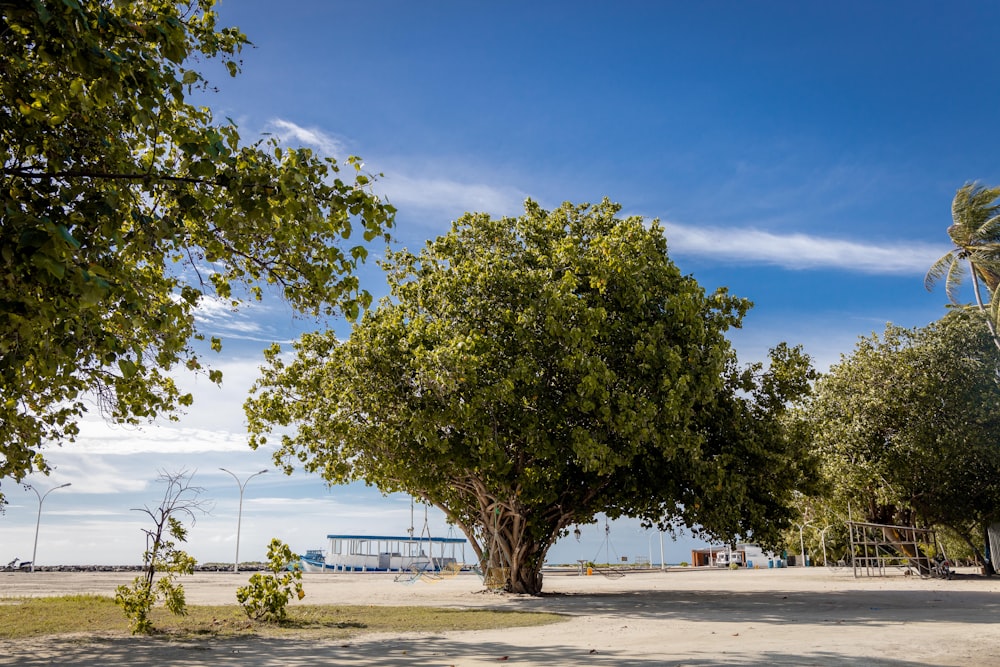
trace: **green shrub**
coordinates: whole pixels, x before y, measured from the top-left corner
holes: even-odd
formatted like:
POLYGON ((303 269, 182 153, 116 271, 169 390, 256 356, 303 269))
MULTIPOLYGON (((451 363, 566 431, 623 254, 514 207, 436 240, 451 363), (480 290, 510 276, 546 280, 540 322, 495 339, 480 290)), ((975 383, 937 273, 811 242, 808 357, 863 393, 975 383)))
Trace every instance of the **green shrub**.
POLYGON ((279 622, 286 618, 286 607, 294 589, 298 600, 305 596, 301 582, 302 574, 297 562, 300 558, 291 549, 277 538, 272 538, 268 550, 268 563, 269 573, 255 573, 250 577, 248 585, 238 588, 236 598, 249 618, 260 621, 279 622))

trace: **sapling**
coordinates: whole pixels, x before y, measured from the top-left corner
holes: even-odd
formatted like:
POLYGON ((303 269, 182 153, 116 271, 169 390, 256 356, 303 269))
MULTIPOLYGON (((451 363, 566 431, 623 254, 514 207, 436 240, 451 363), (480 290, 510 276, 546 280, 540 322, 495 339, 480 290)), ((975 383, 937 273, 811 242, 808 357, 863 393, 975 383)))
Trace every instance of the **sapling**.
POLYGON ((143 556, 143 572, 129 585, 121 585, 116 590, 115 601, 124 611, 133 634, 148 633, 154 630, 149 613, 160 599, 169 611, 177 615, 186 615, 186 605, 183 586, 175 581, 179 575, 192 574, 196 563, 195 559, 176 547, 176 542, 186 542, 187 529, 176 515, 186 516, 194 525, 196 512, 207 512, 207 501, 198 498, 204 489, 189 484, 193 475, 186 472, 168 473, 160 471, 159 480, 168 485, 159 507, 152 509, 147 506, 133 509, 147 514, 153 520, 153 529, 142 529, 146 536, 146 549, 143 556))

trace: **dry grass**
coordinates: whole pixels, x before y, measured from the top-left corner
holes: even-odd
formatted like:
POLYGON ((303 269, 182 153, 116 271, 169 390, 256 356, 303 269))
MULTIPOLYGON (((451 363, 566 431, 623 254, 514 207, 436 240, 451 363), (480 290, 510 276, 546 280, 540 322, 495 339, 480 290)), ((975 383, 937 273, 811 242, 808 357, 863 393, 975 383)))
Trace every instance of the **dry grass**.
MULTIPOLYGON (((289 620, 280 624, 259 623, 248 620, 240 607, 231 605, 209 606, 189 606, 187 616, 177 618, 162 608, 154 609, 152 619, 157 632, 174 636, 220 636, 251 635, 275 637, 287 636, 340 639, 371 633, 434 632, 492 629, 541 625, 563 621, 568 617, 557 614, 484 610, 462 610, 415 606, 408 607, 325 605, 295 605, 289 609, 289 620)), ((128 634, 128 625, 123 613, 110 597, 91 595, 0 599, 0 639, 20 639, 49 635, 78 634, 128 634)))

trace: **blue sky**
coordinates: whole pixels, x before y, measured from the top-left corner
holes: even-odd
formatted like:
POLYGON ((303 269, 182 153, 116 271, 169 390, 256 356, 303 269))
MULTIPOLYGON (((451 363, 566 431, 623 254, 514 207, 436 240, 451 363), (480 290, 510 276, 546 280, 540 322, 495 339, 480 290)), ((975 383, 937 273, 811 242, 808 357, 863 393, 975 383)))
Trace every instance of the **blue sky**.
MULTIPOLYGON (((219 116, 236 119, 246 140, 268 132, 341 158, 360 154, 371 171, 385 173, 376 188, 399 208, 397 243, 413 248, 448 229, 450 221, 469 210, 516 216, 527 196, 547 207, 612 198, 625 212, 663 221, 672 259, 709 289, 724 285, 756 303, 742 329, 731 336, 744 362, 759 360, 779 340, 803 345, 822 370, 887 322, 919 327, 943 315, 946 295, 924 291, 922 277, 933 260, 948 250, 951 198, 966 181, 1000 184, 995 118, 1000 102, 995 34, 1000 5, 989 2, 615 2, 290 2, 222 0, 221 20, 241 27, 256 46, 244 54, 244 73, 234 81, 210 67, 220 91, 205 100, 219 116)), ((177 422, 129 430, 87 421, 80 443, 50 450, 53 476, 34 480, 42 490, 70 481, 44 501, 38 563, 137 563, 143 548, 140 514, 129 509, 159 502, 156 470, 188 468, 215 506, 192 529, 188 550, 201 561, 229 561, 234 553, 238 490, 221 465, 242 476, 271 466, 268 452, 248 450, 241 405, 268 342, 291 340, 303 330, 331 326, 346 336, 345 323, 296 320, 274 300, 236 314, 208 303, 201 316, 206 332, 224 336, 222 390, 194 377, 178 378, 196 392, 196 405, 177 422)), ((402 532, 411 524, 409 499, 357 485, 327 489, 319 478, 272 471, 249 482, 244 503, 241 557, 262 558, 269 538, 277 535, 299 550, 320 547, 327 532, 402 532)), ((10 505, 0 521, 0 560, 30 557, 37 509, 35 495, 5 483, 10 505)), ((659 555, 658 540, 630 521, 612 524, 611 545, 620 556, 659 555)), ((557 563, 604 555, 604 526, 586 526, 582 541, 562 541, 549 555, 557 563)), ((665 543, 669 563, 689 559, 691 539, 665 543)), ((377 295, 385 290, 376 268, 364 271, 365 285, 377 295)), ((446 533, 439 513, 431 512, 432 532, 446 533)))

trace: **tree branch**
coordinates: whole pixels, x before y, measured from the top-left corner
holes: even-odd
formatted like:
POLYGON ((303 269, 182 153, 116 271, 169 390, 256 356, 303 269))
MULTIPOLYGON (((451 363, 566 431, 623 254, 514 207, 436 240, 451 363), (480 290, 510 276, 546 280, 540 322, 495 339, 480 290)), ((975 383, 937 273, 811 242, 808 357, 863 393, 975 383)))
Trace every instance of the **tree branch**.
POLYGON ((148 173, 141 174, 119 173, 111 173, 83 170, 71 170, 50 172, 24 168, 5 168, 1 171, 4 176, 15 176, 32 180, 53 180, 75 178, 139 181, 162 181, 204 185, 205 184, 218 186, 222 184, 219 179, 208 180, 196 177, 174 176, 161 174, 153 176, 148 173))

